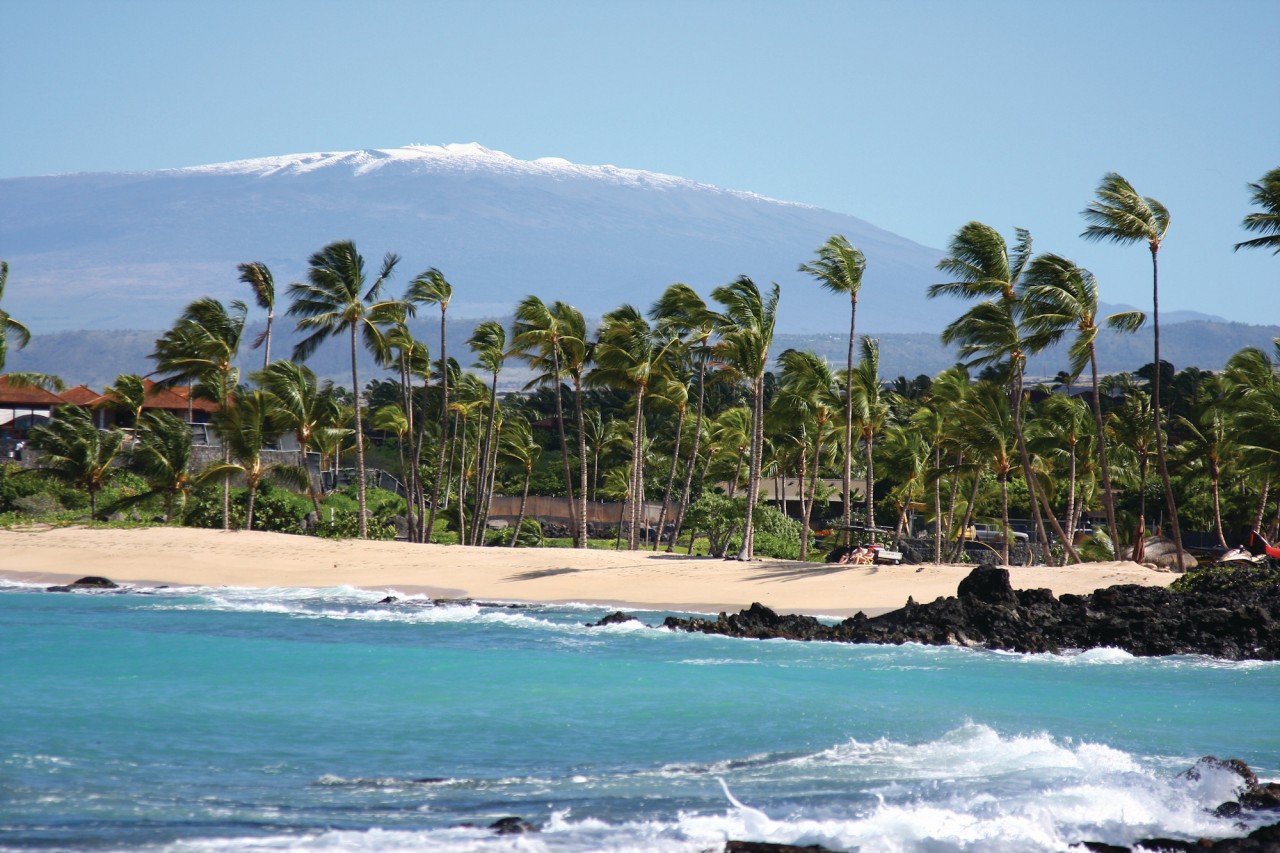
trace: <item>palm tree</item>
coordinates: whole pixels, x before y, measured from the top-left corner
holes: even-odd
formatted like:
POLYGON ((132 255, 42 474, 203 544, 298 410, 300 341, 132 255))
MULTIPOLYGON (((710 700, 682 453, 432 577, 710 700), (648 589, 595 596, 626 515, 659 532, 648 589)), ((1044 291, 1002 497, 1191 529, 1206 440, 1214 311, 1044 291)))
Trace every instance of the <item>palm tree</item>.
MULTIPOLYGON (((674 409, 677 415, 672 439, 668 473, 664 489, 652 550, 656 552, 663 541, 684 438, 684 426, 687 419, 689 386, 683 342, 678 339, 672 339, 668 348, 664 369, 658 376, 658 381, 651 390, 650 401, 666 409, 674 409)), ((669 547, 672 543, 673 539, 667 542, 669 547)))
POLYGON ((1154 420, 1152 416, 1152 401, 1150 395, 1136 385, 1129 374, 1120 374, 1103 382, 1102 387, 1107 393, 1118 388, 1122 394, 1122 403, 1108 414, 1108 432, 1114 436, 1117 451, 1128 460, 1126 476, 1129 485, 1135 485, 1139 498, 1139 520, 1133 539, 1134 554, 1139 556, 1146 530, 1146 485, 1152 449, 1155 443, 1154 420))
POLYGON ((1032 421, 1027 426, 1029 446, 1036 457, 1053 471, 1064 459, 1066 463, 1068 488, 1064 511, 1064 531, 1075 531, 1084 510, 1084 501, 1078 497, 1084 490, 1080 488, 1082 470, 1088 471, 1087 456, 1081 457, 1089 451, 1090 414, 1081 399, 1051 394, 1035 408, 1032 421))
POLYGON ((138 426, 146 398, 146 389, 143 378, 135 374, 119 374, 112 386, 105 389, 104 396, 108 398, 110 406, 126 415, 126 425, 131 427, 138 426))
POLYGON ((1016 465, 1017 441, 1010 404, 1007 396, 996 383, 978 382, 967 404, 961 411, 962 439, 972 457, 983 462, 996 477, 1000 487, 1002 529, 1004 533, 1001 553, 1002 563, 1009 564, 1009 546, 1008 483, 1010 475, 1016 465))
POLYGON ((447 312, 454 288, 437 268, 431 268, 414 279, 410 284, 404 298, 408 303, 434 305, 440 308, 440 352, 439 356, 441 399, 440 434, 436 468, 437 474, 432 490, 431 503, 424 541, 431 542, 439 501, 445 450, 447 442, 449 414, 449 376, 447 350, 447 312))
POLYGON ((273 465, 265 463, 262 454, 269 444, 286 431, 287 427, 275 414, 276 408, 267 391, 256 390, 235 394, 230 405, 224 407, 215 415, 214 424, 225 445, 230 450, 231 461, 216 463, 203 470, 197 479, 199 483, 220 480, 226 482, 233 476, 243 476, 248 491, 245 530, 252 530, 257 491, 262 481, 269 476, 287 484, 302 487, 306 479, 306 473, 295 466, 273 465))
POLYGON ((671 337, 679 336, 686 344, 685 350, 698 364, 698 399, 695 416, 695 430, 673 531, 667 552, 672 552, 682 528, 691 493, 693 475, 699 453, 704 421, 706 372, 711 350, 710 341, 716 330, 717 317, 694 290, 686 284, 676 283, 669 286, 650 310, 650 317, 656 321, 661 334, 671 337))
POLYGON ((845 528, 844 544, 848 545, 848 529, 851 519, 851 474, 853 435, 853 390, 856 313, 858 299, 866 264, 865 256, 843 236, 834 235, 818 250, 818 257, 813 262, 800 265, 799 271, 807 273, 817 279, 822 287, 835 293, 847 293, 851 301, 845 395, 845 421, 843 487, 843 524, 845 528))
MULTIPOLYGON (((879 445, 884 453, 882 468, 887 469, 894 485, 890 492, 899 512, 894 535, 901 537, 907 529, 908 511, 911 505, 922 498, 930 470, 930 460, 935 448, 932 438, 927 432, 921 430, 919 421, 911 419, 904 423, 896 423, 889 426, 885 433, 884 441, 879 445)), ((928 411, 922 408, 917 414, 928 411)))
MULTIPOLYGON (((0 373, 4 370, 10 340, 14 340, 17 349, 21 349, 29 343, 31 336, 29 330, 0 307, 0 373)), ((2 301, 10 267, 6 261, 0 261, 0 299, 2 301)))
POLYGON ((861 358, 849 383, 854 400, 853 417, 863 443, 865 459, 865 504, 866 524, 873 532, 876 525, 874 497, 875 476, 873 446, 875 437, 885 426, 889 418, 889 408, 882 396, 879 372, 879 345, 876 339, 863 337, 861 348, 861 358))
POLYGON ((627 497, 631 504, 631 513, 628 550, 636 550, 639 546, 639 534, 643 509, 644 456, 645 440, 643 431, 645 398, 651 387, 658 384, 666 350, 670 343, 660 340, 642 314, 633 306, 625 305, 605 315, 602 321, 595 350, 595 367, 586 377, 588 386, 620 388, 634 393, 633 407, 631 482, 627 497))
POLYGON ((738 560, 751 560, 754 556, 753 510, 758 497, 763 449, 764 383, 769 349, 773 341, 780 291, 776 282, 768 295, 764 295, 749 277, 741 276, 732 283, 715 289, 711 295, 722 307, 717 353, 749 385, 752 403, 752 440, 748 481, 747 503, 742 547, 738 555, 738 560))
POLYGON ((1211 376, 1204 380, 1202 388, 1206 393, 1193 404, 1192 418, 1178 417, 1177 421, 1185 438, 1175 449, 1184 461, 1184 467, 1189 470, 1203 468, 1209 476, 1215 529, 1219 546, 1225 549, 1227 545, 1223 529, 1220 494, 1220 486, 1224 468, 1237 456, 1239 451, 1233 435, 1238 427, 1224 400, 1231 389, 1229 379, 1222 376, 1211 376))
MULTIPOLYGON (((942 336, 944 343, 960 343, 961 358, 976 356, 967 364, 1000 366, 1005 375, 1021 466, 1030 495, 1038 542, 1047 543, 1035 482, 1022 428, 1023 374, 1026 358, 1044 348, 1052 339, 1052 335, 1032 330, 1031 334, 1024 336, 1021 321, 1026 309, 1017 291, 1021 276, 1031 258, 1031 236, 1025 229, 1015 229, 1018 240, 1011 250, 995 228, 971 220, 954 235, 949 246, 949 255, 937 264, 940 270, 950 273, 955 280, 930 286, 928 296, 949 295, 969 299, 987 297, 947 327, 942 336)), ((1065 546, 1074 559, 1072 545, 1068 540, 1065 546)))
MULTIPOLYGON (((1120 538, 1115 516, 1114 490, 1111 478, 1100 399, 1100 385, 1096 352, 1096 341, 1099 330, 1099 299, 1096 279, 1089 271, 1058 255, 1042 254, 1034 259, 1028 267, 1021 286, 1027 304, 1026 321, 1030 327, 1049 334, 1061 335, 1074 328, 1076 332, 1069 349, 1071 375, 1079 375, 1087 361, 1091 371, 1092 406, 1099 466, 1102 477, 1104 509, 1110 537, 1118 549, 1120 538)), ((1123 312, 1107 316, 1101 324, 1119 332, 1133 333, 1143 325, 1146 316, 1140 312, 1123 312)))
POLYGON ((482 537, 488 514, 487 507, 491 496, 488 492, 489 471, 494 454, 493 439, 495 423, 498 419, 497 385, 500 373, 505 363, 506 349, 506 333, 502 325, 495 321, 486 321, 477 325, 468 343, 477 358, 474 366, 489 370, 491 378, 485 433, 481 446, 478 481, 481 487, 477 492, 477 509, 473 523, 472 541, 475 545, 477 537, 482 537))
POLYGON ((36 467, 51 477, 72 487, 84 489, 90 498, 90 518, 97 518, 97 495, 117 471, 114 462, 122 447, 125 439, 124 433, 117 429, 102 431, 97 428, 87 410, 76 406, 63 406, 57 408, 48 423, 32 428, 27 441, 32 447, 43 452, 36 467))
MULTIPOLYGON (((570 507, 575 547, 586 548, 585 517, 585 494, 580 494, 581 506, 574 502, 574 489, 564 422, 562 385, 564 377, 571 374, 571 365, 578 371, 573 374, 577 396, 580 402, 580 384, 589 349, 582 315, 570 305, 560 302, 548 306, 537 296, 529 295, 517 305, 512 328, 512 353, 523 360, 540 373, 525 388, 538 384, 551 384, 555 391, 556 420, 567 496, 570 507)), ((586 478, 585 427, 582 421, 581 406, 579 401, 580 490, 585 492, 586 478)))
MULTIPOLYGON (((190 405, 195 396, 213 400, 221 407, 225 406, 233 388, 239 383, 239 371, 235 364, 244 330, 247 308, 244 302, 236 300, 225 307, 220 301, 206 297, 194 301, 188 305, 173 327, 156 340, 154 352, 148 357, 156 362, 156 374, 163 376, 155 385, 162 388, 188 383, 192 385, 188 398, 190 419, 190 405)), ((230 529, 230 515, 229 482, 223 481, 223 529, 230 529)), ((229 461, 228 449, 224 446, 223 463, 229 461)))
MULTIPOLYGON (((291 430, 298 443, 299 468, 309 471, 307 456, 317 437, 323 431, 337 428, 341 422, 342 416, 331 382, 319 387, 315 374, 307 366, 288 360, 281 360, 271 364, 264 370, 254 375, 254 379, 270 394, 274 410, 273 415, 286 431, 291 430)), ((308 474, 308 489, 316 514, 320 512, 318 491, 308 474)))
POLYGON ((425 503, 420 474, 421 447, 424 439, 425 411, 419 427, 415 430, 416 412, 412 380, 416 377, 423 377, 423 398, 425 407, 426 389, 431 370, 430 357, 426 344, 415 337, 407 322, 415 313, 415 305, 405 300, 380 305, 376 321, 383 325, 382 350, 377 353, 380 365, 398 369, 401 396, 400 407, 405 419, 406 430, 400 441, 402 456, 407 438, 409 463, 402 462, 402 472, 406 480, 409 535, 412 541, 421 541, 425 503))
POLYGON ((294 360, 306 360, 324 340, 349 331, 353 394, 357 395, 355 402, 355 423, 357 464, 358 524, 359 538, 364 539, 368 536, 367 519, 366 470, 358 372, 358 340, 362 333, 365 340, 374 350, 381 335, 374 319, 384 283, 391 275, 399 259, 394 253, 386 253, 378 276, 367 290, 363 259, 352 241, 341 241, 330 244, 309 258, 308 283, 292 283, 288 288, 292 303, 288 314, 299 317, 297 329, 311 333, 294 347, 294 360))
POLYGON ((518 467, 523 475, 523 487, 519 512, 509 547, 515 547, 525 518, 528 495, 532 474, 542 452, 541 446, 533 439, 528 421, 521 417, 506 419, 498 437, 499 457, 511 464, 518 467))
POLYGON ((257 305, 268 312, 266 329, 251 343, 251 349, 264 348, 263 370, 270 364, 271 342, 274 319, 275 295, 275 286, 271 272, 265 264, 260 262, 238 264, 237 268, 240 274, 239 278, 241 282, 249 285, 254 295, 257 305))
POLYGON ((163 496, 165 508, 165 524, 173 520, 175 499, 180 501, 180 510, 185 508, 192 482, 190 467, 192 454, 191 432, 187 425, 170 412, 159 410, 143 412, 139 420, 136 435, 137 440, 131 456, 130 467, 144 479, 151 488, 147 495, 158 494, 163 496))
MULTIPOLYGON (((1253 202, 1264 210, 1248 214, 1241 224, 1247 230, 1265 235, 1235 244, 1234 250, 1244 247, 1253 248, 1273 248, 1273 254, 1280 254, 1280 168, 1269 170, 1259 182, 1249 184, 1253 202)), ((0 367, 4 366, 0 358, 0 367)))
POLYGON ((783 392, 777 399, 787 399, 792 405, 792 409, 799 417, 795 421, 802 421, 807 413, 813 420, 813 463, 807 497, 803 500, 800 547, 800 559, 807 561, 810 519, 823 452, 824 440, 837 418, 841 403, 834 376, 827 363, 812 353, 787 349, 778 359, 782 371, 781 388, 783 392))
MULTIPOLYGON (((1153 296, 1152 321, 1155 365, 1161 365, 1160 343, 1158 269, 1158 253, 1170 223, 1169 211, 1157 200, 1141 196, 1128 181, 1115 172, 1109 172, 1102 180, 1096 192, 1096 199, 1088 204, 1082 215, 1089 224, 1081 236, 1087 240, 1131 244, 1145 241, 1151 254, 1153 275, 1153 296)), ((1182 540, 1176 505, 1168 473, 1161 409, 1160 382, 1153 383, 1152 412, 1156 444, 1157 467, 1161 478, 1179 567, 1184 565, 1182 540)))
POLYGON ((1271 483, 1280 478, 1280 435, 1274 426, 1280 422, 1280 337, 1274 341, 1274 357, 1258 348, 1247 347, 1232 356, 1228 361, 1223 375, 1230 379, 1231 389, 1228 399, 1232 412, 1233 426, 1240 444, 1242 462, 1248 470, 1260 476, 1260 499, 1251 527, 1261 532, 1271 483))

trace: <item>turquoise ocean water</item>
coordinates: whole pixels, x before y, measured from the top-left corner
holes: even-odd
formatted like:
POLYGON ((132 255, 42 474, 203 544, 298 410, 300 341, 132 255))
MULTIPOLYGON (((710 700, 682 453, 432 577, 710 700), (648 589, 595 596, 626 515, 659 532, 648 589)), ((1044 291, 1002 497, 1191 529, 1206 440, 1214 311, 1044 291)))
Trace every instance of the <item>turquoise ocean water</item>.
MULTIPOLYGON (((1083 838, 1123 843, 1154 834, 1190 837, 1244 834, 1209 810, 1234 795, 1231 776, 1212 772, 1195 782, 1178 775, 1205 753, 1242 758, 1265 779, 1280 779, 1280 664, 1219 662, 1197 657, 1138 659, 1116 650, 1029 656, 952 648, 852 646, 678 635, 634 625, 586 629, 606 611, 584 606, 511 609, 376 604, 385 594, 352 589, 306 590, 161 589, 145 595, 66 595, 0 581, 0 848, 59 850, 175 850, 703 851, 737 838, 870 851, 1058 851, 1083 838), (479 828, 513 814, 543 827, 538 835, 500 837, 479 828)), ((637 612, 650 625, 666 614, 637 612)))

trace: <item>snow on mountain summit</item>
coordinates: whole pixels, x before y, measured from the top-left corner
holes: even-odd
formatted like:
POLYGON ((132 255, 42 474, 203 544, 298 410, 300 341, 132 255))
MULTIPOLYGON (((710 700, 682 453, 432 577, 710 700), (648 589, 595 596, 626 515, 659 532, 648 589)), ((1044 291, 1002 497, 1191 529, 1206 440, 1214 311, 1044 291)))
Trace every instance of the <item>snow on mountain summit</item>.
POLYGON ((336 152, 319 152, 272 156, 166 170, 165 174, 227 174, 269 176, 288 174, 302 174, 331 169, 345 169, 355 176, 367 175, 392 166, 399 166, 415 173, 477 172, 562 178, 598 179, 618 184, 651 188, 690 188, 789 205, 794 203, 772 199, 753 193, 727 189, 666 174, 609 165, 581 165, 559 157, 543 157, 532 160, 523 160, 473 142, 441 145, 413 144, 397 148, 336 152))
POLYGON ((333 240, 354 240, 369 257, 392 251, 402 256, 401 276, 432 267, 446 271, 459 293, 451 311, 458 317, 501 316, 529 292, 569 300, 595 318, 625 302, 647 305, 675 280, 706 291, 742 275, 781 283, 788 293, 779 329, 841 332, 847 323, 847 301, 825 292, 795 270, 832 234, 843 234, 866 253, 874 282, 859 299, 859 317, 884 331, 927 331, 944 326, 951 307, 924 298, 940 253, 849 215, 703 184, 680 177, 611 165, 582 165, 554 156, 525 160, 473 143, 289 154, 146 172, 89 173, 0 180, 0 233, 12 272, 8 308, 39 330, 166 327, 189 300, 206 294, 222 299, 244 297, 235 266, 253 260, 269 264, 278 282, 302 279, 309 255, 333 240))

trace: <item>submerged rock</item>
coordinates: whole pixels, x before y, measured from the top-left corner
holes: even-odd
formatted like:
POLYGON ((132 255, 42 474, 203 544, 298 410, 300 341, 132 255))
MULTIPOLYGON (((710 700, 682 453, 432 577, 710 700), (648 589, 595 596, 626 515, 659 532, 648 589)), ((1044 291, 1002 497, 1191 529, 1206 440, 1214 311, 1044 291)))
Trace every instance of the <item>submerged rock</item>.
POLYGON ((1012 590, 1007 569, 980 565, 959 584, 957 595, 919 604, 910 599, 905 607, 870 619, 860 613, 835 625, 826 625, 809 616, 781 615, 757 603, 735 615, 720 614, 715 620, 668 617, 663 624, 666 629, 760 639, 776 638, 861 643, 951 645, 972 646, 1029 653, 1058 653, 1065 650, 1115 647, 1140 656, 1200 654, 1226 659, 1280 660, 1280 574, 1261 578, 1235 573, 1203 575, 1189 592, 1136 585, 1118 585, 1083 595, 1053 596, 1049 589, 1012 590))

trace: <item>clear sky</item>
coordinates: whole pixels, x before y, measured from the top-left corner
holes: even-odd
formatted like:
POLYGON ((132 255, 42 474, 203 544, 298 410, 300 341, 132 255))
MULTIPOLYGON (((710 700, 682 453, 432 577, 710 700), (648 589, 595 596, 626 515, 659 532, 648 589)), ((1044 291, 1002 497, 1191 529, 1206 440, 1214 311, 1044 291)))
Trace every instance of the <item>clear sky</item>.
MULTIPOLYGON (((176 167, 287 153, 473 141, 526 160, 545 156, 649 170, 852 214, 926 245, 943 249, 958 227, 977 218, 1010 235, 1015 225, 1031 229, 1037 249, 1065 254, 1098 274, 1104 300, 1150 307, 1149 257, 1143 248, 1083 243, 1080 213, 1105 172, 1115 170, 1170 209, 1173 222, 1161 258, 1161 308, 1199 310, 1246 322, 1280 324, 1280 256, 1231 250, 1250 205, 1247 184, 1280 164, 1280 3, 1275 0, 1065 0, 1061 2, 801 0, 467 1, 245 0, 0 0, 0 177, 176 167)), ((872 257, 864 286, 875 286, 872 257)))

